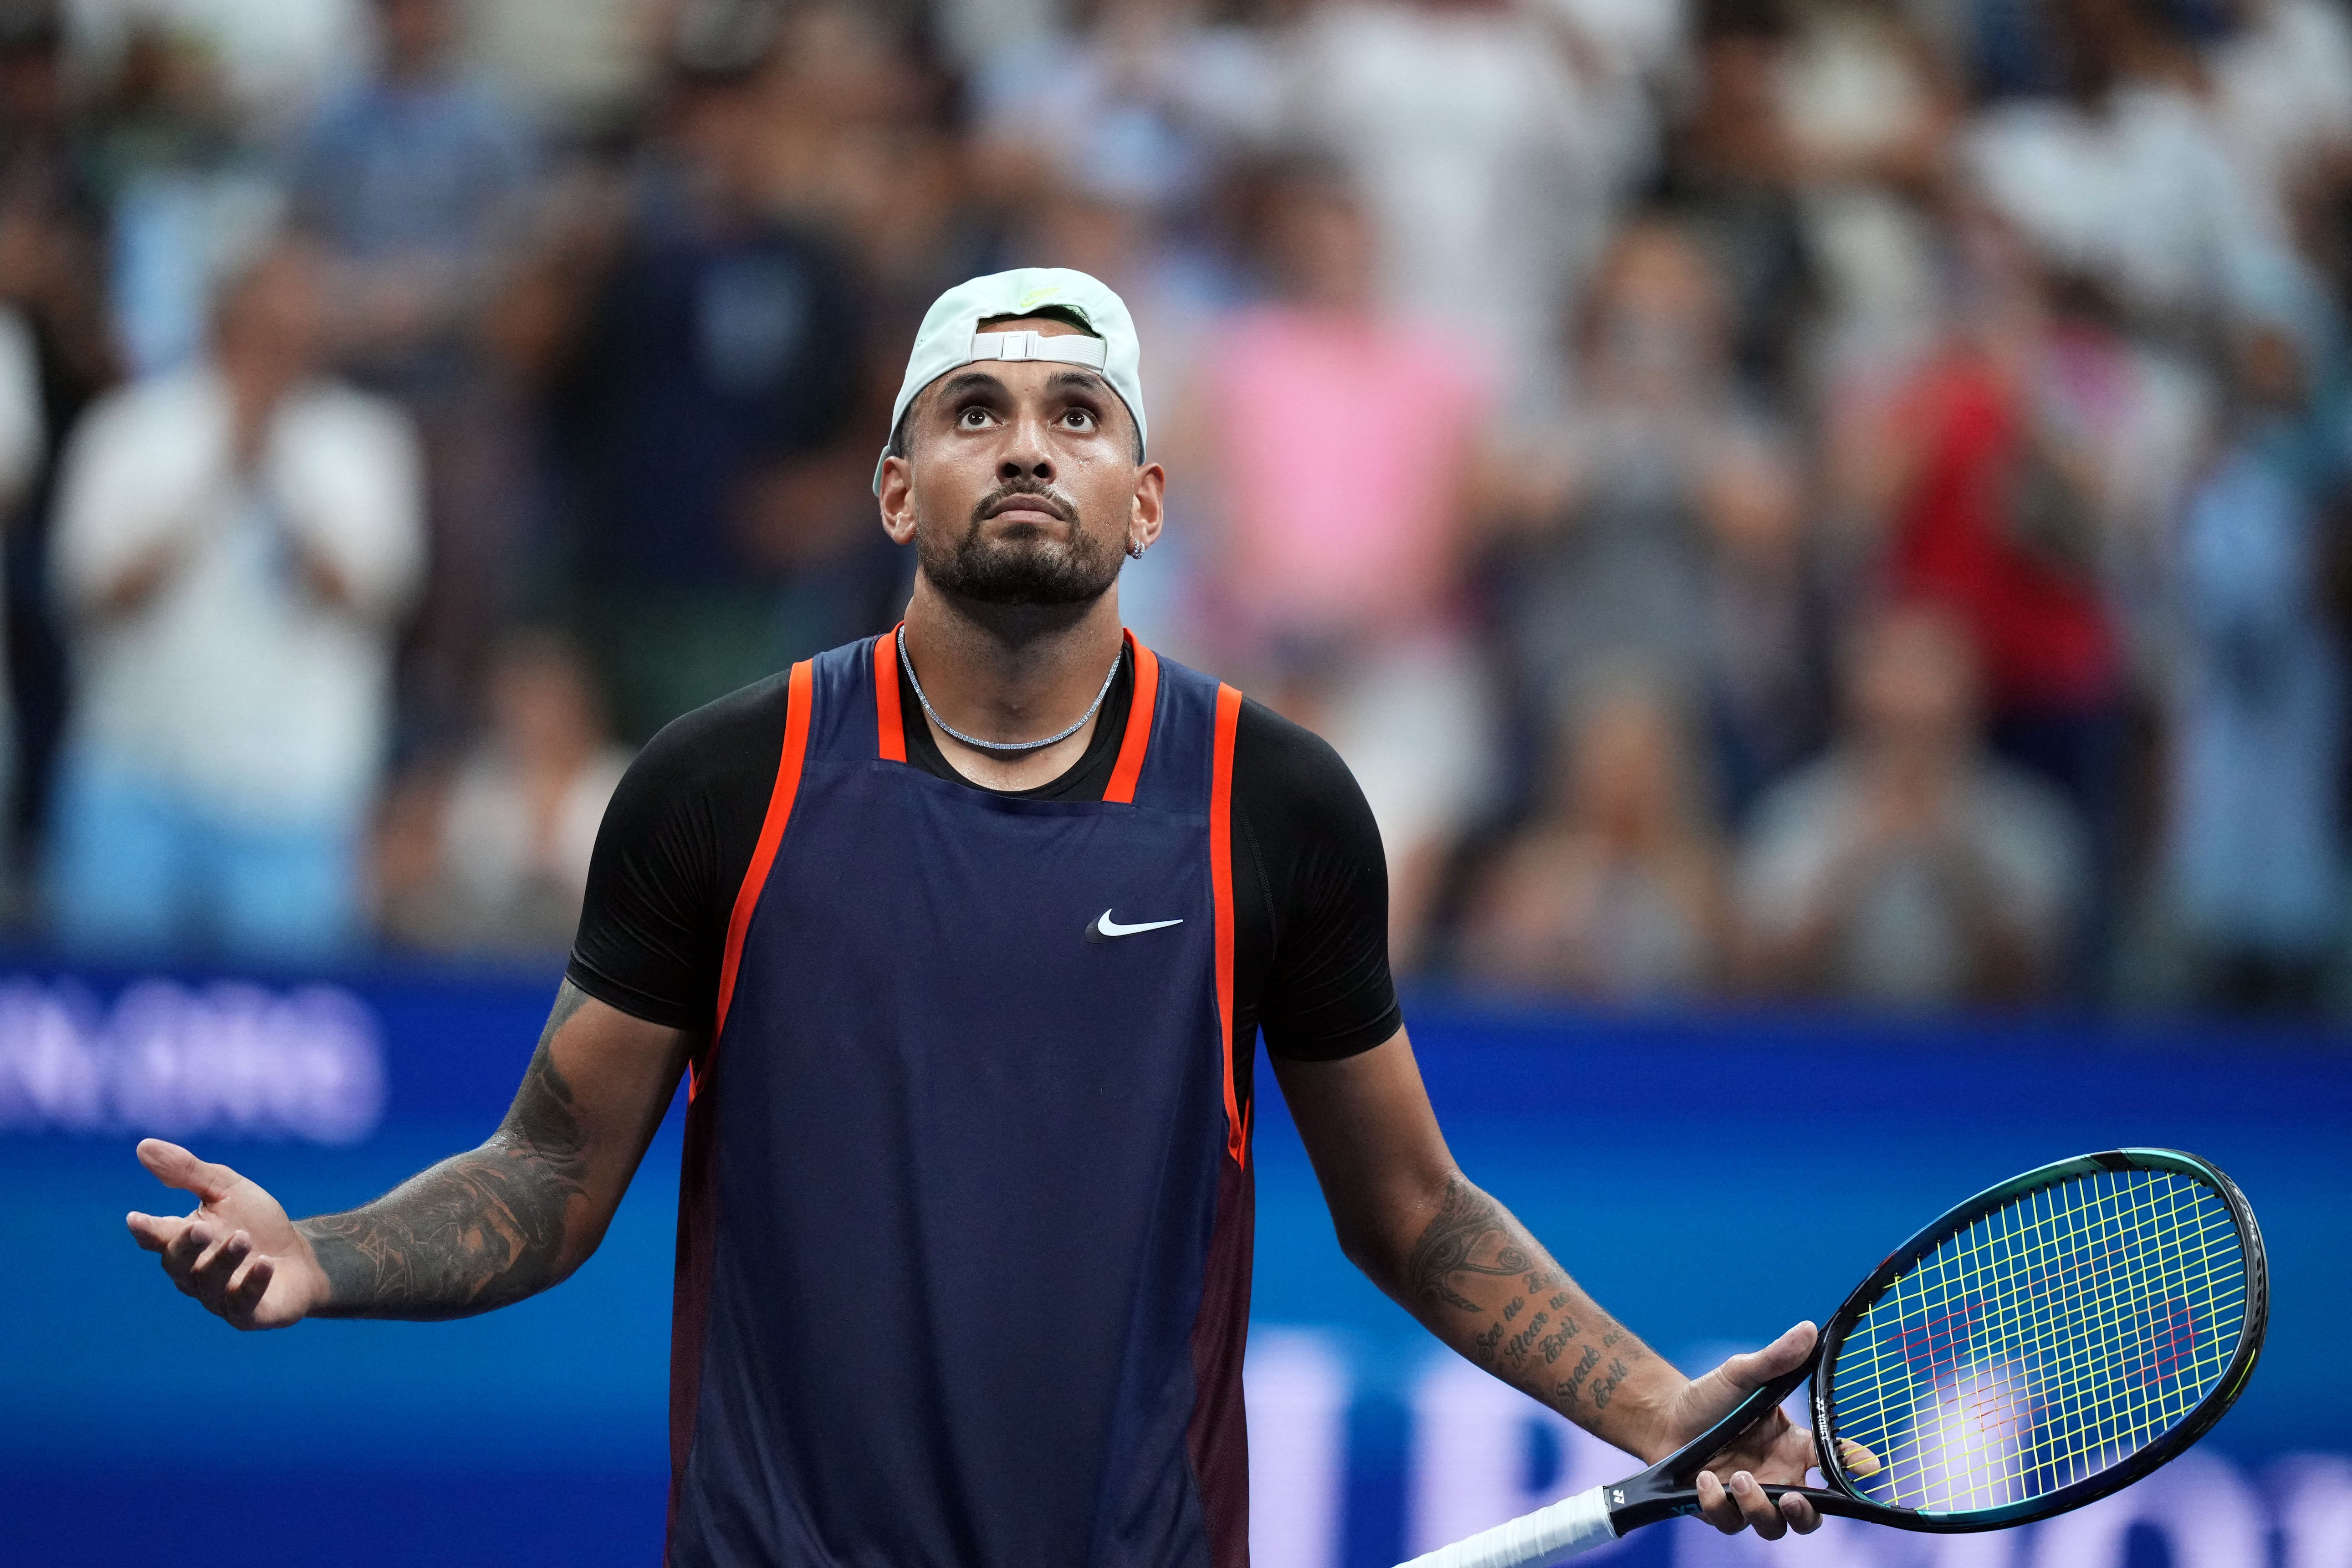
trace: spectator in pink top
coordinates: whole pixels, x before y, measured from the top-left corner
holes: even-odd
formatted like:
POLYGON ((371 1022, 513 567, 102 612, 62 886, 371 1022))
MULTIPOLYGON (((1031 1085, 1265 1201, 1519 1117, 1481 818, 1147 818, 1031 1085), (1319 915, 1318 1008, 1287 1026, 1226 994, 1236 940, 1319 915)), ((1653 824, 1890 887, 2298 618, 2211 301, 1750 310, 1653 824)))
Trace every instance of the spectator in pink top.
POLYGON ((1489 398, 1485 378, 1463 338, 1444 329, 1386 316, 1376 303, 1374 246, 1369 222, 1339 176, 1303 163, 1280 171, 1260 193, 1257 231, 1278 291, 1275 300, 1228 320, 1210 387, 1226 530, 1225 584, 1247 637, 1344 641, 1408 633, 1444 618, 1454 584, 1466 461, 1489 398))
POLYGON ((1470 458, 1491 405, 1490 380, 1476 351, 1454 331, 1388 315, 1377 301, 1374 232, 1342 175, 1303 161, 1278 168, 1255 189, 1251 230, 1275 289, 1274 299, 1219 324, 1219 351, 1203 379, 1198 435, 1218 493, 1213 617, 1228 667, 1247 669, 1278 707, 1328 737, 1364 784, 1394 868, 1393 934, 1411 950, 1440 859, 1485 793, 1489 730, 1485 684, 1455 618, 1470 458))

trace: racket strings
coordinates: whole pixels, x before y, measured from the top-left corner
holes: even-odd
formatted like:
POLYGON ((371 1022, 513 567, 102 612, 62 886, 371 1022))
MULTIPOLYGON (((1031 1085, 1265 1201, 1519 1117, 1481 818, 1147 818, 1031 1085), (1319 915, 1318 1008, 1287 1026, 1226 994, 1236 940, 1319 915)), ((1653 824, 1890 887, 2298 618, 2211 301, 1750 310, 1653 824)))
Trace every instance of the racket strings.
MULTIPOLYGON (((2128 1352, 2117 1340, 2119 1299, 2147 1289, 2147 1257, 2132 1243, 2144 1242, 2161 1215, 2126 1215, 2110 1194, 2091 1215, 2109 1230, 2108 1246, 2081 1246, 2061 1260, 2061 1273, 2084 1284, 2071 1310, 2050 1312, 2024 1368, 2015 1360, 1944 1389, 1934 1420, 1914 1435, 1913 1455, 1899 1454, 1888 1483, 1895 1485, 1941 1470, 1950 1502, 2000 1502, 2021 1491, 2011 1471, 2018 1459, 2049 1458, 2082 1448, 2084 1430, 2115 1424, 2117 1374, 2128 1352), (2075 1401, 2037 1438, 2031 1457, 2015 1452, 2034 1403, 2020 1374, 2037 1369, 2042 1380, 2091 1386, 2105 1396, 2075 1401)), ((1898 1341, 1906 1371, 1958 1371, 1967 1364, 1961 1352, 1972 1349, 1982 1303, 1965 1299, 1957 1306, 1947 1298, 1954 1283, 1965 1283, 1968 1268, 1955 1269, 1948 1255, 1942 1268, 1922 1270, 1920 1299, 1932 1321, 1924 1355, 1916 1330, 1898 1341), (1932 1319, 1944 1320, 1943 1344, 1937 1346, 1932 1319)), ((2009 1250, 1999 1237, 2013 1226, 1990 1226, 1949 1251, 1978 1272, 2009 1250)), ((1985 1338, 1997 1344, 2037 1309, 2047 1309, 2049 1291, 2028 1270, 2021 1313, 1997 1314, 1985 1338)), ((2158 1384, 2184 1338, 2193 1342, 2195 1329, 2177 1327, 2178 1304, 2168 1310, 2153 1354, 2158 1384)), ((2063 1231, 2045 1201, 2022 1216, 2035 1240, 2063 1231)), ((2090 1466, 2063 1464, 2052 1479, 2061 1484, 2090 1466)), ((2156 1426, 2162 1415, 2151 1411, 2140 1426, 2156 1426)), ((2158 1255, 2158 1268, 2179 1261, 2158 1255)))
MULTIPOLYGON (((2147 1240, 2148 1215, 2134 1226, 2112 1212, 2104 1218, 2127 1224, 2123 1246, 2090 1249, 2088 1301, 2059 1320, 2055 1379, 2079 1388, 2088 1384, 2102 1394, 2064 1408, 2023 1455, 2013 1451, 2032 1412, 2032 1401, 2011 1387, 2007 1421, 1996 1426, 1979 1409, 1940 1412, 1946 1448, 1957 1446, 1964 1460, 1948 1502, 1999 1505, 2028 1491, 1999 1459, 2044 1460, 2050 1482, 2060 1486, 2094 1471, 2169 1423, 2164 1401, 2143 1410, 2138 1423, 2119 1422, 2118 1379, 2132 1376, 2130 1339, 2117 1335, 2122 1326, 2147 1330, 2141 1376, 2162 1386, 2182 1344, 2194 1342, 2194 1321, 2179 1301, 2167 1304, 2160 1325, 2153 1312, 2142 1322, 2123 1319, 2117 1302, 2148 1288, 2147 1255, 2135 1256, 2131 1242, 2147 1240), (2121 1424, 2120 1442, 2103 1459, 2084 1440, 2087 1433, 2121 1424)), ((2171 1263, 2158 1248, 2158 1266, 2171 1263)))
POLYGON ((2027 1503, 2101 1471, 2159 1436, 2196 1409, 2230 1363, 2244 1322, 2245 1273, 2241 1240, 2225 1202, 2200 1180, 2175 1172, 2128 1171, 2076 1176, 2024 1194, 1965 1228, 1897 1276, 1836 1348, 1832 1382, 1832 1436, 1870 1448, 1879 1468, 1850 1479, 1861 1495, 1889 1505, 1942 1512, 1976 1511, 2027 1503))
MULTIPOLYGON (((2016 1337, 2023 1313, 1994 1310, 1989 1322, 1980 1295, 1951 1300, 1952 1286, 1970 1283, 1966 1275, 2003 1260, 1999 1227, 1986 1227, 1992 1245, 1959 1244, 1894 1293, 1898 1307, 1916 1302, 1919 1310, 1905 1332, 1882 1339, 1876 1359, 1883 1372, 1898 1359, 1909 1383, 1923 1373, 1938 1380, 1929 1390, 1937 1404, 1915 1427, 1910 1444, 1894 1446, 1883 1487, 1899 1492, 1917 1490, 1915 1482, 1933 1474, 1945 1481, 1946 1502, 2007 1501, 2019 1488, 2000 1485, 1995 1465, 2015 1459, 2019 1440, 2034 1415, 2034 1401, 2017 1359, 1988 1366, 1973 1354, 1981 1342, 1994 1345, 2016 1337)), ((2089 1279, 2090 1333, 2084 1331, 2083 1303, 2048 1325, 2069 1336, 2059 1342, 2058 1375, 2078 1383, 2114 1371, 2092 1359, 2115 1328, 2116 1272, 2136 1273, 2131 1258, 2093 1247, 2064 1259, 2064 1272, 2089 1279)), ((2050 1293, 2028 1272, 2022 1305, 2032 1309, 2050 1293)), ((2067 1439, 2060 1430, 2043 1437, 2038 1447, 2057 1447, 2067 1439)), ((2045 1331, 2035 1342, 2036 1350, 2051 1350, 2053 1334, 2045 1331)), ((2046 1367, 2046 1357, 2029 1360, 2046 1367)))

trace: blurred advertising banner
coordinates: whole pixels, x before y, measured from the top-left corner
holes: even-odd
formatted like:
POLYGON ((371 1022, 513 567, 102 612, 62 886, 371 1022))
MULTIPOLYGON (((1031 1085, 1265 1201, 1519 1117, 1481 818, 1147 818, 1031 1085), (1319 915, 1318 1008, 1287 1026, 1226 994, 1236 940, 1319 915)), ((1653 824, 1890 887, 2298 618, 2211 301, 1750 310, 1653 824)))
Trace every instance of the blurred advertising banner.
POLYGON ((278 1137, 331 1145, 362 1142, 377 1130, 385 1100, 383 1048, 375 1011, 344 987, 313 984, 281 991, 235 981, 192 986, 163 979, 141 980, 103 1006, 81 983, 19 978, 0 984, 0 1129, 163 1136, 174 1139, 278 1137))
MULTIPOLYGON (((554 974, 389 969, 290 977, 109 973, 26 964, 0 974, 0 1235, 20 1273, 0 1312, 0 1563, 245 1563, 252 1544, 239 1531, 188 1530, 190 1519, 270 1519, 272 1538, 320 1542, 291 1559, 351 1564, 656 1562, 666 1489, 667 1355, 678 1142, 676 1106, 599 1254, 561 1289, 488 1317, 436 1325, 312 1322, 287 1334, 237 1336, 178 1296, 121 1229, 125 1210, 181 1208, 131 1158, 137 1136, 168 1135, 257 1178, 299 1214, 352 1206, 488 1133, 522 1071, 553 990, 554 974)), ((1431 1093, 1463 1166, 1526 1219, 1603 1303, 1686 1371, 1828 1312, 1874 1259, 1953 1201, 2032 1164, 2095 1147, 2152 1143, 2194 1149, 2238 1178, 2262 1219, 2273 1265, 2273 1326, 2265 1357, 2241 1405, 2197 1451, 2143 1486, 2063 1520, 2012 1534, 1927 1538, 1832 1522, 1811 1541, 1767 1545, 1681 1521, 1612 1548, 1612 1561, 1696 1568, 1778 1563, 1874 1568, 2352 1568, 2352 1461, 2339 1414, 2352 1400, 2352 1351, 2337 1326, 2352 1289, 2352 1043, 2320 1033, 2221 1025, 2095 1026, 2053 1017, 1934 1021, 1747 1014, 1622 1016, 1507 1010, 1425 996, 1407 1009, 1431 1093)), ((1257 1066, 1258 1248, 1251 1363, 1253 1541, 1258 1568, 1376 1568, 1636 1467, 1444 1352, 1344 1262, 1265 1058, 1257 1066)))

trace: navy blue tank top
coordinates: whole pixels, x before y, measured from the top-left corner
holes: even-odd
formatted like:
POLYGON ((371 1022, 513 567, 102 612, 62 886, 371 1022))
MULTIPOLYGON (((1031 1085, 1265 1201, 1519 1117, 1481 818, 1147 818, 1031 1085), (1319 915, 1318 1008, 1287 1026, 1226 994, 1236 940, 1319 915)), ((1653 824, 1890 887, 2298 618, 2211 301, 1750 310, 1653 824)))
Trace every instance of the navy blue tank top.
POLYGON ((1079 1568, 1246 1564, 1246 1451, 1241 1381, 1252 1224, 1246 1055, 1234 1061, 1229 792, 1239 692, 1154 656, 1132 639, 1136 699, 1103 801, 1009 799, 908 765, 891 643, 880 638, 837 648, 792 669, 783 752, 766 821, 730 922, 714 1032, 690 1079, 673 1346, 670 1563, 676 1568, 1079 1568))

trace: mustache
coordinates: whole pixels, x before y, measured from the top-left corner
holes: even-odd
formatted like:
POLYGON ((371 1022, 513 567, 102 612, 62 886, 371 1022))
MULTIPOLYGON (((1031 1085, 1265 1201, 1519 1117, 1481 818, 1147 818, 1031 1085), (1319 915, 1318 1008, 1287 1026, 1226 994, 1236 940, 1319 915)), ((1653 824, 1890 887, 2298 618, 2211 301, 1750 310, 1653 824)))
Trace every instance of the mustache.
POLYGON ((1011 481, 987 493, 974 506, 971 515, 974 525, 993 514, 1009 501, 1017 497, 1051 513, 1065 522, 1076 523, 1078 510, 1071 500, 1049 486, 1040 486, 1034 481, 1011 481))

